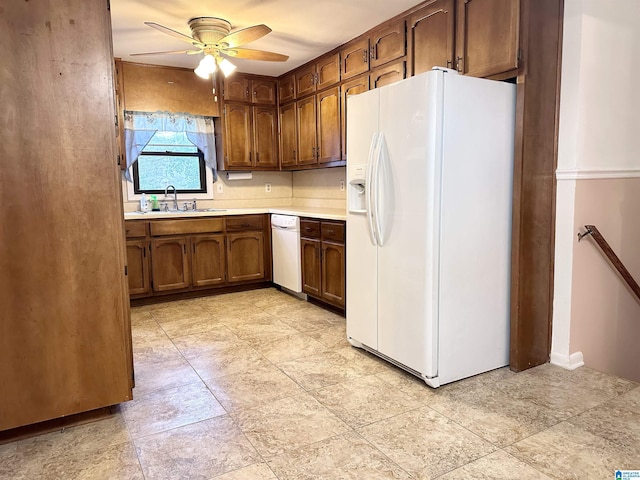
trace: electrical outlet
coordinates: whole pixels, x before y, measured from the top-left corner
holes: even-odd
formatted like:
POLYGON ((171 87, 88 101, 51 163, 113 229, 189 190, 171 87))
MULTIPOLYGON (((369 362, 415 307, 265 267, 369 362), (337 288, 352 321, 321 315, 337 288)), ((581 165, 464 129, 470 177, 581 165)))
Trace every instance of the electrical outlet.
POLYGON ((223 194, 223 183, 220 182, 216 184, 216 189, 217 193, 223 194))
POLYGON ((345 182, 346 181, 342 180, 340 182, 340 191, 344 191, 345 189, 345 182))
POLYGON ((269 183, 265 183, 265 192, 270 193, 271 191, 271 184, 269 183))

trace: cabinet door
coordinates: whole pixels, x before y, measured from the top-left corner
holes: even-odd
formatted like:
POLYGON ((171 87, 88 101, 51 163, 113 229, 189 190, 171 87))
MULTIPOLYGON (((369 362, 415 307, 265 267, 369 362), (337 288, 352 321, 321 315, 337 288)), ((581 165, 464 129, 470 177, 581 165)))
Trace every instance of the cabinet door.
POLYGON ((262 232, 242 232, 227 234, 228 282, 252 281, 265 279, 264 258, 264 237, 262 232))
POLYGON ((236 74, 224 79, 224 99, 227 101, 251 102, 250 93, 250 82, 249 78, 236 74))
POLYGON ((227 104, 224 108, 225 115, 224 119, 225 129, 225 164, 230 167, 252 167, 251 138, 251 106, 243 104, 227 104))
POLYGON ((342 65, 341 76, 343 80, 353 77, 369 70, 369 40, 366 38, 347 44, 340 52, 340 56, 342 59, 342 65))
POLYGON ((298 165, 308 165, 317 163, 316 152, 316 100, 315 95, 296 102, 296 117, 298 137, 298 165))
POLYGON ((317 119, 318 161, 320 164, 340 160, 341 156, 340 104, 339 87, 335 87, 317 94, 317 119))
POLYGON ((254 158, 254 166, 259 167, 268 167, 276 170, 278 166, 277 157, 277 128, 276 109, 272 107, 253 107, 253 128, 254 138, 253 142, 254 158))
POLYGON ((283 168, 297 165, 297 148, 296 125, 296 106, 294 102, 280 107, 280 157, 281 165, 283 168))
POLYGON ((370 68, 376 67, 398 58, 403 57, 406 53, 406 30, 405 21, 401 20, 375 30, 370 37, 370 68))
POLYGON ((188 254, 189 246, 189 237, 171 237, 171 238, 151 239, 152 251, 151 255, 152 261, 152 269, 153 291, 160 292, 172 290, 184 289, 190 287, 189 262, 189 258, 188 254))
POLYGON ((369 90, 369 76, 365 75, 345 82, 341 85, 342 90, 341 101, 341 121, 342 143, 342 158, 346 160, 347 145, 346 132, 347 104, 347 100, 348 96, 364 92, 369 90))
POLYGON ((278 100, 280 104, 296 99, 295 88, 295 74, 289 74, 279 79, 278 84, 278 100))
POLYGON ((316 297, 321 297, 321 290, 320 241, 305 238, 301 238, 301 245, 302 267, 302 288, 303 292, 316 297))
POLYGON ((370 84, 372 89, 376 88, 396 82, 406 78, 406 63, 404 60, 395 62, 376 69, 370 74, 370 84))
POLYGON ((199 235, 191 237, 192 259, 191 263, 192 269, 192 284, 196 287, 201 287, 215 285, 224 283, 225 279, 225 241, 223 233, 216 235, 199 235))
POLYGON ((453 68, 454 52, 454 12, 453 0, 437 0, 430 3, 410 16, 408 27, 408 42, 411 76, 431 70, 435 66, 453 68))
POLYGON ((340 81, 340 57, 338 53, 324 58, 316 62, 316 89, 319 90, 332 86, 340 81))
POLYGON ((127 256, 127 272, 129 292, 130 296, 141 297, 150 294, 149 259, 148 246, 150 241, 146 240, 127 240, 126 244, 127 256))
POLYGON ((252 102, 256 104, 269 105, 276 105, 276 83, 272 80, 261 79, 259 80, 255 79, 251 81, 251 86, 252 102))
POLYGON ((321 263, 322 273, 321 271, 322 285, 322 298, 328 302, 340 307, 345 307, 345 264, 344 245, 325 242, 322 243, 321 263))
POLYGON ((296 89, 298 98, 314 92, 316 88, 315 85, 315 64, 311 64, 295 73, 296 85, 296 89))
POLYGON ((463 74, 481 77, 486 77, 518 68, 519 16, 520 0, 463 0, 458 2, 456 51, 457 69, 463 74))

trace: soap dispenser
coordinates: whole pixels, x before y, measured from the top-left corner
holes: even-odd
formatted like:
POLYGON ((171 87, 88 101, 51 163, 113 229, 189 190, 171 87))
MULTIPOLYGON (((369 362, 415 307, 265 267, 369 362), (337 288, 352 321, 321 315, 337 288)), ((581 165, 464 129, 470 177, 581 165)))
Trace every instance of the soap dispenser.
POLYGON ((146 197, 147 196, 143 193, 141 196, 140 203, 140 211, 143 212, 147 212, 148 210, 148 205, 146 197))

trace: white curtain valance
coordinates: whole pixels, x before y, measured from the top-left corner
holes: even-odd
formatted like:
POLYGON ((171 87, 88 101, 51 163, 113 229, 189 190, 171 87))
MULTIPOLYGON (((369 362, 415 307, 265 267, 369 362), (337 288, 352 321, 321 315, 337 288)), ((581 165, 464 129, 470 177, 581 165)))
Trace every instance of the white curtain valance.
POLYGON ((127 180, 131 181, 131 167, 137 160, 141 152, 157 131, 185 132, 189 140, 203 152, 205 164, 213 170, 214 183, 217 178, 217 171, 214 124, 212 117, 197 116, 184 113, 158 112, 144 112, 124 111, 126 165, 127 169, 125 173, 127 180))

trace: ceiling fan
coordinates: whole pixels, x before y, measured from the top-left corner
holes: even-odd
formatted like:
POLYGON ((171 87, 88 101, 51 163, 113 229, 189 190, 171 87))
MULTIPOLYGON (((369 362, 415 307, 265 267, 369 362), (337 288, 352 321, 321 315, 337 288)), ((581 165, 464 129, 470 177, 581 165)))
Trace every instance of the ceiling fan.
POLYGON ((219 66, 226 77, 237 68, 225 57, 267 61, 286 61, 289 57, 285 55, 266 51, 243 48, 241 46, 263 37, 273 30, 263 24, 249 27, 231 32, 231 24, 226 20, 215 17, 195 17, 188 21, 192 36, 186 35, 162 25, 152 22, 145 22, 145 24, 173 37, 191 44, 196 49, 159 52, 140 53, 130 54, 133 56, 175 54, 183 53, 193 55, 202 53, 205 55, 194 72, 204 78, 209 78, 209 74, 214 74, 219 66))

